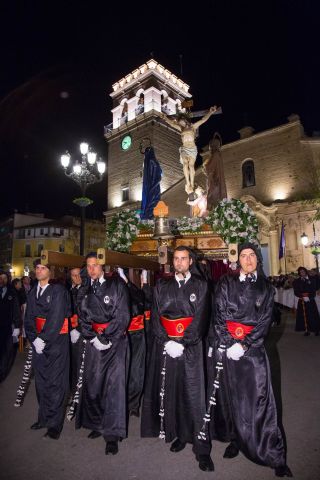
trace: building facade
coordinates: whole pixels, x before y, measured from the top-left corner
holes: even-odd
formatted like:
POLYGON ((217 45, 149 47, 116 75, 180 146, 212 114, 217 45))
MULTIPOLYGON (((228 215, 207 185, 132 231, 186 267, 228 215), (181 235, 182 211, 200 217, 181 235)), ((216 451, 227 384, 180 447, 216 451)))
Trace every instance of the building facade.
MULTIPOLYGON (((4 269, 10 270, 12 277, 20 277, 27 274, 34 269, 33 263, 35 259, 39 258, 42 250, 49 250, 73 254, 79 254, 80 246, 80 219, 75 217, 67 216, 57 220, 48 219, 43 216, 39 216, 16 214, 14 215, 18 215, 12 222, 14 226, 11 235, 11 249, 7 251, 6 263, 2 265, 4 269)), ((104 246, 105 242, 105 223, 101 221, 87 219, 85 226, 85 254, 91 251, 95 251, 100 247, 104 246)))
MULTIPOLYGON (((306 136, 298 115, 290 115, 286 124, 255 134, 253 127, 245 127, 239 130, 240 138, 221 147, 228 198, 241 198, 249 204, 256 213, 260 226, 259 238, 262 248, 266 273, 273 275, 295 271, 301 264, 312 269, 315 265, 315 259, 310 249, 302 246, 301 237, 304 232, 311 240, 320 238, 320 222, 312 222, 316 209, 305 202, 312 194, 317 185, 320 163, 320 138, 306 136), (279 259, 279 247, 282 224, 284 226, 286 243, 285 258, 279 259)), ((192 216, 191 207, 186 204, 185 182, 179 158, 180 135, 162 120, 161 113, 172 114, 183 109, 183 102, 191 97, 188 86, 169 71, 152 59, 114 84, 111 96, 113 100, 113 121, 105 130, 105 137, 108 144, 108 210, 106 214, 107 224, 115 212, 124 207, 139 208, 141 199, 143 168, 143 158, 139 151, 140 141, 146 137, 150 140, 163 170, 161 185, 162 199, 168 204, 170 217, 192 216)), ((196 171, 196 184, 206 188, 207 180, 201 168, 196 171)), ((206 147, 202 153, 203 161, 210 153, 206 147)))

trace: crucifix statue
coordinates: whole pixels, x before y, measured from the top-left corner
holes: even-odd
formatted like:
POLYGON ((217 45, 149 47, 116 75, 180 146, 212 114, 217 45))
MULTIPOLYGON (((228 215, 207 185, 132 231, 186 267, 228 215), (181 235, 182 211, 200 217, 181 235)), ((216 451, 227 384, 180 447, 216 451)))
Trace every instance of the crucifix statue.
POLYGON ((169 125, 178 131, 181 135, 182 146, 179 149, 180 157, 180 161, 182 165, 186 183, 185 185, 185 189, 188 195, 192 194, 194 190, 195 164, 198 151, 195 143, 195 139, 197 135, 197 129, 209 119, 214 114, 221 113, 221 109, 214 106, 209 109, 209 110, 201 119, 194 123, 190 122, 190 117, 195 116, 194 114, 179 112, 173 120, 165 114, 162 115, 162 119, 169 125))

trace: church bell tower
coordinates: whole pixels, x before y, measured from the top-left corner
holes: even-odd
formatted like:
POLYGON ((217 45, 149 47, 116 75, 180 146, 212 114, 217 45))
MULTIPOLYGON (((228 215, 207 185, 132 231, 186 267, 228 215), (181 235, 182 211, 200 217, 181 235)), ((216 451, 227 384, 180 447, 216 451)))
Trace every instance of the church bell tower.
POLYGON ((112 115, 113 119, 112 123, 106 127, 104 135, 108 144, 108 211, 141 201, 143 161, 143 156, 139 151, 140 142, 146 138, 150 140, 162 169, 161 191, 162 193, 183 177, 182 166, 179 161, 179 148, 181 144, 180 134, 161 119, 161 113, 171 115, 183 110, 182 105, 183 101, 191 97, 188 85, 156 61, 151 59, 112 85, 113 90, 110 95, 113 101, 112 115))

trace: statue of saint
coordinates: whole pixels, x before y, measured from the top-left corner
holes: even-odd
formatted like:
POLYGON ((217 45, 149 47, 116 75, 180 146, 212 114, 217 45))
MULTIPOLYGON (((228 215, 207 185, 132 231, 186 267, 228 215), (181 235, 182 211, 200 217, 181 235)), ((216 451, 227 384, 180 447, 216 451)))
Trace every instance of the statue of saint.
POLYGON ((227 192, 224 174, 223 164, 222 157, 220 150, 222 143, 221 136, 216 132, 213 137, 209 143, 209 154, 208 158, 204 161, 203 166, 203 170, 207 177, 207 203, 209 212, 220 200, 227 197, 227 192))
POLYGON ((181 137, 182 145, 179 149, 180 157, 180 161, 183 166, 183 170, 186 182, 185 189, 189 196, 194 190, 194 185, 195 167, 194 167, 196 160, 198 151, 195 143, 195 139, 197 134, 197 129, 209 119, 213 114, 222 112, 215 106, 210 108, 207 114, 203 116, 200 120, 194 123, 191 123, 187 114, 183 113, 179 113, 175 119, 172 119, 163 113, 162 117, 165 122, 181 133, 181 137))
POLYGON ((161 198, 161 192, 160 185, 162 174, 162 169, 157 159, 149 138, 143 138, 140 144, 140 152, 144 154, 143 177, 142 197, 140 219, 153 219, 153 210, 161 198))
POLYGON ((196 199, 194 200, 187 200, 187 204, 191 206, 192 206, 192 216, 195 217, 205 217, 209 214, 207 207, 207 196, 205 193, 204 189, 200 186, 199 186, 195 189, 196 199))

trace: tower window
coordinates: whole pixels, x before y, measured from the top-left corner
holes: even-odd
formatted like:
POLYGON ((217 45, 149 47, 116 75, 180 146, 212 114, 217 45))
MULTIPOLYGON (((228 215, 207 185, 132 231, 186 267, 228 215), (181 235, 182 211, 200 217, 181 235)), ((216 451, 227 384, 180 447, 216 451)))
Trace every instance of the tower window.
POLYGON ((257 185, 256 184, 255 179, 255 175, 254 164, 253 160, 247 160, 243 163, 242 168, 242 186, 243 188, 253 186, 257 185))
POLYGON ((129 186, 124 186, 126 187, 122 187, 122 202, 125 202, 129 200, 129 186))

